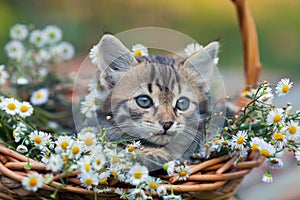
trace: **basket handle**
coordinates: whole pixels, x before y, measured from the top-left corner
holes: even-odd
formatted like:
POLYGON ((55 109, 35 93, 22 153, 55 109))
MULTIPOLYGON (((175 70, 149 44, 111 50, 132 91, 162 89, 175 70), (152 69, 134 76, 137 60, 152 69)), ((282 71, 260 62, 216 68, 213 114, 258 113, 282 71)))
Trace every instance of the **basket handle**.
MULTIPOLYGON (((243 92, 250 86, 254 88, 256 87, 258 81, 261 68, 259 53, 258 37, 257 35, 256 26, 253 18, 249 8, 247 0, 231 0, 234 4, 236 8, 239 25, 242 37, 243 52, 244 70, 245 80, 245 84, 242 89, 243 92)), ((248 99, 242 96, 240 96, 237 100, 235 104, 241 108, 248 103, 248 99)))

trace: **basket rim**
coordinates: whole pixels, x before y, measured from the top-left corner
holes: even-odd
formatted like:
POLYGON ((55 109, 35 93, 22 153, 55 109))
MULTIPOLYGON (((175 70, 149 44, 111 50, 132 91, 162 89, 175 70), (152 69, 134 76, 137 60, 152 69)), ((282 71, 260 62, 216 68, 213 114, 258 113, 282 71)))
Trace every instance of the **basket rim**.
MULTIPOLYGON (((225 185, 227 181, 234 179, 241 179, 254 168, 260 166, 266 158, 259 154, 251 151, 248 156, 247 160, 239 162, 233 165, 237 158, 236 156, 231 157, 226 155, 208 160, 196 165, 190 165, 192 172, 185 182, 178 181, 178 177, 172 176, 156 176, 162 179, 169 181, 171 184, 163 184, 168 191, 173 191, 179 193, 188 192, 209 191, 218 189, 225 185), (202 173, 205 171, 210 173, 202 173)), ((45 175, 47 171, 45 164, 28 158, 0 144, 0 172, 4 175, 16 181, 21 182, 23 178, 27 175, 27 172, 33 172, 33 170, 38 170, 45 175), (25 170, 24 167, 29 162, 31 166, 31 170, 25 170)), ((88 190, 80 186, 79 179, 74 177, 80 172, 76 170, 74 173, 70 174, 68 180, 71 183, 65 186, 62 183, 58 182, 60 176, 66 177, 66 174, 56 174, 52 182, 48 184, 44 184, 42 188, 49 191, 55 191, 59 186, 61 191, 66 192, 71 192, 80 194, 93 195, 96 193, 92 190, 88 190)), ((111 195, 115 197, 114 191, 118 188, 113 185, 104 186, 111 191, 105 194, 107 196, 111 195)), ((97 195, 102 197, 103 194, 99 193, 97 195)))

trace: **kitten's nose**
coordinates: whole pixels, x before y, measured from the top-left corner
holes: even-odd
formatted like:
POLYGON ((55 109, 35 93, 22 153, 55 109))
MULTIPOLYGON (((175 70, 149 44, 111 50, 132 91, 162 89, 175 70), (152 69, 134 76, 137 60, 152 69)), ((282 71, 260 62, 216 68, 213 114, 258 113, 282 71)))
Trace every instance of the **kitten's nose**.
POLYGON ((172 125, 174 122, 172 121, 160 121, 160 123, 163 127, 163 128, 165 131, 169 129, 172 125))

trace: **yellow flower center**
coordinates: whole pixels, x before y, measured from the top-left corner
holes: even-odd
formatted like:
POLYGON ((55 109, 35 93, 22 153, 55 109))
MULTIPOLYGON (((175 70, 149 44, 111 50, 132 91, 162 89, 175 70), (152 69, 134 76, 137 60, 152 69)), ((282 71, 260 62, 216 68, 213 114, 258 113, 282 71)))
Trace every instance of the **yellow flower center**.
POLYGON ((244 95, 249 95, 250 93, 250 91, 249 90, 245 90, 243 91, 244 95))
POLYGON ((242 136, 238 138, 237 141, 238 144, 242 144, 244 141, 245 140, 243 136, 242 136))
POLYGON ((16 108, 16 104, 12 102, 10 103, 8 103, 7 108, 10 110, 15 110, 16 108))
POLYGON ((273 136, 276 141, 283 141, 285 136, 281 133, 275 133, 274 136, 273 136))
POLYGON ((39 99, 43 96, 41 92, 37 92, 35 95, 35 98, 39 99))
POLYGON ((116 177, 117 179, 118 175, 115 171, 112 171, 111 173, 115 179, 116 177))
POLYGON ((29 109, 30 108, 26 105, 22 105, 20 108, 20 111, 23 112, 23 113, 28 111, 29 109))
POLYGON ((136 57, 142 56, 142 51, 140 50, 135 50, 134 54, 135 54, 136 57))
POLYGON ((77 154, 79 153, 80 149, 78 146, 74 146, 72 149, 72 154, 76 155, 77 154))
POLYGON ((93 145, 93 139, 91 138, 86 138, 85 141, 85 145, 89 147, 93 145))
POLYGON ((143 197, 142 193, 139 192, 135 194, 135 198, 142 198, 143 197))
POLYGON ((157 186, 156 182, 150 182, 149 185, 150 189, 156 189, 157 187, 157 186))
POLYGON ((42 141, 41 137, 39 136, 35 136, 34 141, 35 143, 40 144, 42 141))
POLYGON ((115 155, 112 159, 113 164, 114 163, 118 163, 120 160, 120 158, 116 156, 115 155))
POLYGON ((99 158, 95 160, 96 165, 100 165, 101 163, 101 158, 100 160, 99 158))
POLYGON ((45 155, 46 158, 49 158, 51 154, 51 152, 46 152, 45 155))
POLYGON ((99 182, 99 184, 103 184, 102 185, 106 183, 107 182, 107 178, 102 178, 99 182))
POLYGON ((214 140, 214 144, 217 145, 219 144, 219 140, 214 140))
POLYGON ((281 115, 280 114, 276 114, 273 119, 274 122, 276 123, 280 122, 281 118, 281 115))
POLYGON ((228 141, 222 141, 222 145, 228 146, 226 145, 228 145, 228 141))
POLYGON ((183 177, 187 175, 187 171, 185 170, 183 170, 179 172, 179 176, 183 177))
POLYGON ((289 85, 284 85, 282 88, 282 92, 285 93, 287 93, 289 91, 290 87, 289 85))
POLYGON ((259 151, 258 144, 254 144, 252 145, 252 149, 254 152, 258 152, 259 151))
POLYGON ((135 179, 141 179, 143 174, 141 171, 137 171, 133 173, 135 174, 133 175, 135 179))
POLYGON ((86 185, 90 186, 90 184, 91 186, 93 182, 92 178, 87 178, 85 181, 86 185))
POLYGON ((260 154, 266 157, 269 157, 270 156, 270 152, 268 150, 264 149, 262 149, 261 151, 260 149, 260 154))
POLYGON ((69 145, 69 143, 67 141, 63 141, 61 144, 61 148, 65 150, 67 150, 67 148, 69 145))
POLYGON ((38 181, 36 177, 31 177, 28 182, 29 186, 31 187, 35 187, 37 185, 38 181))
POLYGON ((84 166, 86 171, 90 171, 91 167, 89 163, 85 163, 85 165, 84 166))
POLYGON ((296 126, 290 126, 289 129, 290 134, 294 134, 298 131, 297 130, 296 126))
POLYGON ((17 136, 17 130, 15 130, 17 129, 13 130, 12 134, 14 138, 17 136))
POLYGON ((69 158, 68 155, 65 155, 63 158, 63 160, 65 163, 68 162, 69 158))
POLYGON ((128 147, 128 152, 133 152, 135 149, 136 148, 132 145, 128 147))

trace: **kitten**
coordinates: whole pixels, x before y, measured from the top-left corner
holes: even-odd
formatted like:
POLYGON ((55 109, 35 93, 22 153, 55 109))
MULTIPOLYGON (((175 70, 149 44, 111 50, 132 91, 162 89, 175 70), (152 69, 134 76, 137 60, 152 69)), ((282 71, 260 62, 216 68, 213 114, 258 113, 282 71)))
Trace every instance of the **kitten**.
POLYGON ((171 160, 175 159, 183 161, 189 160, 193 152, 197 151, 203 147, 203 129, 205 117, 208 117, 211 109, 209 89, 207 84, 213 72, 214 60, 217 56, 219 46, 218 42, 212 42, 198 52, 186 59, 161 56, 158 55, 146 57, 134 57, 126 47, 114 36, 107 34, 102 37, 98 46, 99 64, 97 69, 98 87, 100 91, 99 101, 100 107, 98 114, 101 119, 107 115, 112 116, 111 124, 108 128, 108 140, 114 140, 122 138, 127 139, 137 139, 141 141, 145 148, 139 152, 141 161, 145 163, 153 169, 158 167, 141 159, 146 157, 162 164, 171 160))

